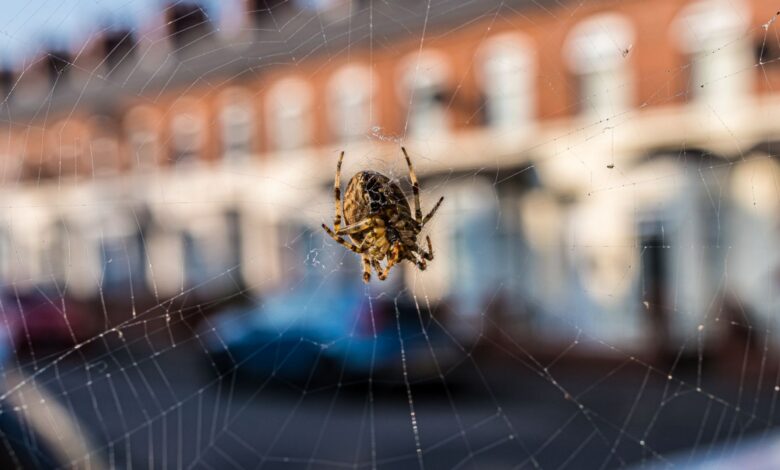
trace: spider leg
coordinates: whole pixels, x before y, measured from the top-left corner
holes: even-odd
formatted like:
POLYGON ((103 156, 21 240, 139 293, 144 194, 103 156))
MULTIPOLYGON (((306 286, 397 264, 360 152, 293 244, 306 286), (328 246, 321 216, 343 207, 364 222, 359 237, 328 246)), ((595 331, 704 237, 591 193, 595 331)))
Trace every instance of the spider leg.
POLYGON ((403 153, 408 166, 409 171, 409 175, 412 185, 414 201, 415 217, 415 221, 422 224, 422 213, 420 205, 419 188, 419 184, 415 173, 413 167, 411 160, 405 148, 406 147, 400 147, 403 153))
POLYGON ((412 262, 422 271, 426 269, 427 268, 427 264, 423 256, 419 253, 415 252, 411 252, 412 256, 409 256, 408 259, 412 262))
POLYGON ((340 236, 337 235, 334 231, 324 224, 322 224, 323 229, 338 243, 350 250, 356 253, 361 254, 364 252, 364 248, 362 246, 358 246, 354 244, 349 242, 340 236))
POLYGON ((362 255, 361 258, 362 258, 363 268, 363 279, 364 283, 369 283, 371 275, 371 264, 369 259, 366 255, 362 255))
POLYGON ((431 241, 429 236, 426 236, 428 251, 426 251, 423 249, 417 249, 420 251, 410 251, 411 255, 407 255, 407 258, 411 261, 422 271, 427 270, 427 265, 426 260, 430 261, 434 259, 434 256, 431 241))
POLYGON ((342 221, 343 213, 341 197, 340 180, 342 163, 345 153, 346 152, 342 151, 338 161, 335 175, 334 188, 335 211, 334 220, 334 231, 338 234, 340 231, 340 226, 342 221))
POLYGON ((391 268, 398 263, 400 256, 400 245, 396 244, 391 248, 391 254, 387 262, 385 267, 383 271, 378 271, 378 278, 381 280, 385 280, 387 277, 391 268))
POLYGON ((379 261, 375 259, 371 259, 370 263, 373 268, 377 273, 380 280, 385 280, 381 277, 381 273, 383 270, 379 261))
POLYGON ((428 251, 422 250, 421 256, 426 260, 430 261, 434 259, 434 254, 431 241, 429 236, 426 236, 426 240, 428 249, 428 251))
POLYGON ((370 228, 372 228, 372 224, 373 220, 370 218, 366 218, 366 219, 346 227, 343 227, 335 232, 339 235, 352 234, 360 232, 370 228))
POLYGON ((442 203, 445 197, 441 197, 431 211, 423 218, 421 223, 421 227, 425 225, 434 215, 442 203))

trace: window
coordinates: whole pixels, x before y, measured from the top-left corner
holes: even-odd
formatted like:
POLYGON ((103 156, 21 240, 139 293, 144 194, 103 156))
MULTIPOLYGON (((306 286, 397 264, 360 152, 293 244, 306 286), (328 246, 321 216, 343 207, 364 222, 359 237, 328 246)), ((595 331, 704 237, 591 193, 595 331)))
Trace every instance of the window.
POLYGON ((87 161, 89 140, 87 127, 81 122, 76 119, 63 119, 55 124, 50 130, 46 131, 47 137, 47 147, 45 157, 44 166, 48 168, 48 173, 57 178, 75 177, 89 170, 87 161))
POLYGON ((349 65, 338 71, 331 80, 328 91, 329 96, 330 122, 333 135, 341 142, 356 140, 365 135, 371 126, 372 112, 372 100, 374 92, 371 70, 367 66, 349 65))
POLYGON ((307 82, 297 78, 286 78, 275 84, 270 91, 267 98, 268 128, 268 136, 273 148, 277 150, 290 150, 302 147, 310 143, 312 134, 311 112, 312 92, 307 82))
POLYGON ((126 116, 124 124, 128 147, 129 155, 130 165, 137 169, 144 171, 148 171, 156 167, 159 157, 159 135, 157 129, 160 121, 158 115, 154 109, 147 106, 138 106, 131 109, 126 116))
POLYGON ((496 129, 511 131, 521 130, 532 119, 534 110, 534 92, 533 59, 529 46, 523 37, 515 34, 505 34, 491 39, 480 51, 480 60, 481 69, 476 73, 485 97, 485 113, 487 124, 496 129))
POLYGON ((447 112, 447 80, 449 76, 449 70, 443 57, 437 53, 428 52, 421 55, 413 54, 406 60, 402 69, 400 96, 402 103, 408 107, 408 112, 405 122, 404 128, 410 134, 417 137, 424 137, 444 133, 450 125, 447 112))
POLYGON ((244 160, 252 153, 253 121, 253 112, 248 94, 241 89, 229 89, 223 92, 221 107, 219 115, 219 121, 221 132, 222 155, 225 160, 233 162, 244 160))
POLYGON ((581 114, 593 119, 605 119, 619 114, 627 110, 631 105, 633 89, 628 60, 634 35, 633 27, 625 17, 615 14, 602 14, 586 20, 574 27, 567 40, 565 47, 566 58, 569 66, 577 80, 577 102, 581 114))
POLYGON ((119 146, 114 123, 108 118, 104 116, 96 116, 89 120, 88 125, 91 135, 89 152, 91 157, 93 170, 94 174, 105 175, 115 174, 119 169, 119 146))
POLYGON ((193 98, 185 98, 175 105, 172 113, 171 126, 171 148, 172 152, 171 157, 175 163, 179 164, 187 162, 197 161, 203 148, 205 128, 204 118, 202 110, 195 102, 193 98))
POLYGON ((214 292, 235 287, 235 283, 230 273, 231 267, 236 266, 235 262, 240 256, 235 246, 237 226, 238 220, 225 212, 199 213, 197 218, 187 222, 186 226, 182 231, 182 245, 184 249, 184 273, 186 285, 203 292, 214 292))
POLYGON ((687 7, 677 19, 674 30, 682 51, 686 54, 690 72, 688 88, 691 101, 717 107, 730 104, 747 92, 751 75, 739 72, 749 69, 752 65, 753 55, 750 39, 745 33, 747 29, 749 14, 746 7, 738 0, 702 0, 687 7))
POLYGON ((143 281, 145 270, 144 238, 138 224, 135 214, 128 214, 115 210, 107 214, 102 222, 105 226, 99 241, 99 249, 102 269, 101 288, 106 289, 116 289, 116 291, 123 291, 129 287, 131 283, 135 284, 143 281))
POLYGON ((42 277, 48 277, 55 282, 64 280, 70 264, 70 235, 72 232, 65 221, 61 219, 57 219, 49 226, 44 228, 44 244, 42 248, 41 269, 42 277))
POLYGON ((0 132, 0 182, 6 183, 11 182, 16 182, 22 174, 21 172, 22 166, 22 161, 23 157, 20 151, 16 136, 9 132, 0 132))

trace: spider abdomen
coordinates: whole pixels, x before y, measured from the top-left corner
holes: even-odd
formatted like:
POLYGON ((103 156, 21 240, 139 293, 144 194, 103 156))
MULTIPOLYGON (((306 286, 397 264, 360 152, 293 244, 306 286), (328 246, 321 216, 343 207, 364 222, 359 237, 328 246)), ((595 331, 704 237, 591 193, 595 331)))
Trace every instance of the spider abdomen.
POLYGON ((398 220, 412 220, 410 207, 399 185, 380 173, 372 171, 362 171, 355 174, 349 181, 344 198, 344 216, 346 224, 350 225, 360 221, 370 216, 377 216, 388 222, 393 219, 398 220))

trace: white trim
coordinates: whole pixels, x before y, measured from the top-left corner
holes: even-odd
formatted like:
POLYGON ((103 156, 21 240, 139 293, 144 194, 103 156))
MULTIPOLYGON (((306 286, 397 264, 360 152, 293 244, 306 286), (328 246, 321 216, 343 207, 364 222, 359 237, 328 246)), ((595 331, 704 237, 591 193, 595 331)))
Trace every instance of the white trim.
POLYGON ((311 117, 311 109, 313 101, 313 92, 309 83, 299 77, 287 77, 273 84, 266 98, 265 108, 266 106, 268 137, 272 148, 279 150, 290 150, 306 146, 311 143, 313 135, 313 125, 311 117))
POLYGON ((330 111, 327 116, 329 121, 331 131, 339 141, 350 141, 365 135, 370 131, 373 118, 376 114, 376 104, 374 100, 376 89, 372 70, 366 65, 349 64, 340 68, 330 79, 327 88, 327 97, 330 111))
POLYGON ((534 50, 529 39, 519 33, 505 33, 493 37, 480 47, 477 54, 479 65, 476 72, 476 79, 485 96, 485 112, 488 118, 488 124, 495 129, 516 132, 530 129, 529 125, 536 115, 537 98, 536 93, 536 59, 534 50))
POLYGON ((409 54, 401 63, 398 69, 398 75, 396 92, 400 102, 406 111, 409 120, 404 122, 408 133, 418 137, 428 137, 446 132, 450 125, 449 110, 443 104, 434 102, 435 97, 431 92, 446 90, 452 74, 445 55, 436 51, 426 51, 419 53, 409 54), (421 105, 427 100, 427 105, 421 105))

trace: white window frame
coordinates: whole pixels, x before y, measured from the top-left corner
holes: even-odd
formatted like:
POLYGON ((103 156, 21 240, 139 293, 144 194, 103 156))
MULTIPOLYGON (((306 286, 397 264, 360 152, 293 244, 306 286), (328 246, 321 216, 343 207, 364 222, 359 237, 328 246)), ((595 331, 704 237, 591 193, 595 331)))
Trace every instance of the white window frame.
POLYGON ((185 102, 175 105, 170 122, 170 145, 173 163, 177 165, 197 163, 201 158, 205 143, 206 124, 203 112, 194 100, 187 98, 185 102))
POLYGON ((753 73, 741 73, 752 67, 752 57, 751 37, 746 34, 750 20, 750 11, 746 4, 739 0, 700 0, 687 6, 678 16, 674 22, 672 32, 681 50, 688 55, 690 75, 689 80, 690 103, 718 108, 731 105, 748 94, 753 73))
POLYGON ((451 74, 450 67, 443 54, 432 51, 427 51, 419 54, 414 52, 401 62, 398 92, 400 102, 406 110, 406 118, 404 124, 405 133, 416 138, 434 137, 446 133, 451 126, 448 105, 437 101, 436 94, 447 90, 451 74))
POLYGON ((286 151, 298 149, 310 145, 313 137, 313 126, 311 121, 313 98, 313 93, 308 82, 300 78, 291 77, 282 79, 272 86, 267 96, 266 105, 268 137, 272 149, 280 151, 286 151))
POLYGON ((235 162, 246 161, 253 151, 253 145, 255 129, 255 115, 248 92, 241 89, 231 88, 222 92, 222 96, 219 113, 221 157, 226 162, 235 162))
POLYGON ((374 105, 375 86, 371 69, 364 65, 346 65, 339 69, 330 80, 328 85, 329 113, 331 131, 336 139, 341 142, 349 142, 357 140, 364 136, 369 132, 375 112, 374 105))
POLYGON ((144 105, 137 105, 129 110, 124 119, 124 129, 127 136, 127 142, 129 146, 130 157, 133 169, 139 171, 150 171, 157 167, 159 161, 160 141, 160 137, 159 133, 155 128, 155 122, 147 122, 155 113, 154 109, 144 105))
POLYGON ((574 27, 567 38, 564 48, 566 62, 571 70, 578 78, 578 97, 581 107, 580 114, 590 120, 601 120, 616 116, 630 109, 634 101, 634 87, 630 61, 635 32, 632 23, 623 15, 615 13, 602 13, 584 20, 574 27))
POLYGON ((517 132, 528 128, 535 116, 536 100, 535 62, 536 58, 529 40, 522 35, 514 33, 504 33, 491 38, 483 45, 478 53, 479 68, 476 77, 485 97, 484 110, 488 125, 495 130, 517 132))
POLYGON ((120 154, 119 137, 113 123, 108 117, 100 116, 95 116, 89 120, 88 124, 90 139, 88 152, 92 161, 93 171, 94 175, 107 176, 112 176, 118 174, 120 169, 120 154))

